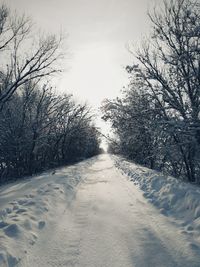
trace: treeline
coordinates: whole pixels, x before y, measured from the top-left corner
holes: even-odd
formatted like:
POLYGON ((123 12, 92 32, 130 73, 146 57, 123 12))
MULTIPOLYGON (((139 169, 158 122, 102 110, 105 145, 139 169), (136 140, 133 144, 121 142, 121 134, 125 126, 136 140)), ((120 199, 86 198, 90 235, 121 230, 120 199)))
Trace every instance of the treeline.
POLYGON ((4 4, 0 8, 0 55, 1 59, 0 68, 0 176, 0 183, 44 170, 93 156, 99 153, 100 138, 99 133, 93 123, 93 116, 88 106, 84 104, 76 103, 70 94, 60 95, 56 94, 49 82, 49 77, 61 71, 60 66, 63 56, 62 49, 62 44, 63 40, 61 36, 57 37, 55 35, 41 36, 35 33, 32 22, 29 18, 12 13, 4 4))
POLYGON ((198 1, 182 0, 164 1, 161 7, 155 9, 149 16, 152 26, 150 38, 143 42, 137 52, 132 52, 135 56, 134 63, 126 68, 130 78, 130 83, 123 91, 121 97, 113 100, 106 100, 103 105, 104 119, 110 121, 115 134, 115 139, 110 144, 109 151, 122 154, 138 163, 154 169, 161 170, 165 172, 192 182, 200 182, 200 6, 198 1))

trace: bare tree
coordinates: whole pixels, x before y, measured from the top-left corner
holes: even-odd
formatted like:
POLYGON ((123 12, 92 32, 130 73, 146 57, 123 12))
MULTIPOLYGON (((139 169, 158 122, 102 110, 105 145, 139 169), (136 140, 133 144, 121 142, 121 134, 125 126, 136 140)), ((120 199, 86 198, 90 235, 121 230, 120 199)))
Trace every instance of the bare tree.
POLYGON ((1 110, 0 115, 0 182, 13 178, 15 179, 25 175, 32 175, 33 173, 79 160, 99 153, 99 147, 100 141, 98 132, 93 124, 93 116, 87 105, 82 105, 75 102, 69 94, 63 95, 59 95, 55 93, 47 78, 61 71, 60 61, 63 57, 62 47, 63 39, 61 35, 57 37, 54 35, 35 35, 32 22, 28 17, 10 13, 12 12, 4 5, 0 6, 0 56, 1 60, 0 71, 0 106, 1 110))
POLYGON ((2 66, 0 101, 1 104, 6 102, 20 86, 28 82, 39 78, 46 77, 61 71, 61 69, 57 62, 63 57, 63 53, 61 51, 61 45, 63 40, 62 36, 56 37, 55 35, 39 36, 37 40, 30 37, 33 32, 32 21, 28 18, 24 16, 20 16, 16 14, 12 14, 8 8, 3 5, 0 9, 0 56, 6 58, 3 60, 4 66, 2 66))
MULTIPOLYGON (((200 156, 200 55, 200 6, 197 1, 187 0, 172 0, 170 1, 164 1, 162 7, 155 8, 154 11, 149 14, 149 18, 152 24, 152 32, 150 37, 147 41, 143 43, 136 53, 132 52, 135 57, 134 63, 126 68, 130 75, 131 79, 130 86, 131 90, 127 90, 127 95, 123 96, 121 100, 123 105, 116 100, 114 104, 121 113, 110 109, 106 112, 106 116, 111 116, 111 120, 118 129, 118 124, 127 126, 120 129, 121 139, 125 142, 130 141, 124 153, 137 160, 139 155, 148 155, 146 150, 147 146, 142 145, 144 141, 141 135, 148 137, 149 147, 155 152, 150 155, 155 162, 152 164, 177 176, 187 177, 190 182, 197 182, 199 178, 200 168, 199 160, 200 156), (134 150, 138 147, 141 149, 134 155, 134 150), (141 134, 135 135, 140 132, 141 134)), ((140 158, 139 159, 140 163, 143 163, 140 158)))

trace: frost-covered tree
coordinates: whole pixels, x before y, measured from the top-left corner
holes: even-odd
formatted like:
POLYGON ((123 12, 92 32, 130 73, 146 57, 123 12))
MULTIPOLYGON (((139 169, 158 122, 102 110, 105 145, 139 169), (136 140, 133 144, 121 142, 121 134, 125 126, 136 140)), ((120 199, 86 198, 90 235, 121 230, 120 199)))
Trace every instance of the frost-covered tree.
MULTIPOLYGON (((140 147, 140 153, 130 157, 137 159, 139 154, 145 152, 146 147, 141 139, 146 136, 146 130, 150 135, 150 147, 154 150, 153 155, 155 165, 177 176, 185 176, 189 181, 193 182, 198 181, 200 170, 199 158, 200 154, 200 52, 200 6, 197 1, 185 0, 172 0, 163 2, 162 7, 155 8, 153 12, 149 15, 152 25, 152 30, 150 38, 142 44, 139 50, 135 53, 135 58, 134 63, 126 68, 131 77, 131 81, 130 86, 132 91, 139 91, 139 99, 144 95, 149 105, 140 109, 138 103, 130 103, 129 107, 132 112, 135 108, 138 112, 138 118, 134 120, 134 114, 130 115, 129 121, 133 123, 134 131, 138 131, 138 137, 130 142, 133 152, 136 147, 140 147), (143 114, 147 109, 146 116, 146 121, 143 120, 143 114), (153 106, 153 118, 148 117, 152 110, 153 106), (161 160, 156 160, 156 156, 161 160), (143 128, 139 129, 138 126, 143 128)), ((123 138, 125 143, 130 139, 123 138)), ((136 135, 131 133, 131 139, 136 135)), ((115 117, 114 122, 116 119, 119 123, 119 118, 115 117)), ((131 126, 127 128, 127 132, 130 130, 131 126)))
POLYGON ((49 83, 49 79, 43 79, 61 71, 59 61, 63 56, 61 49, 62 39, 60 36, 50 35, 42 35, 36 34, 30 19, 25 16, 20 16, 11 12, 4 4, 0 8, 0 119, 0 183, 9 179, 14 179, 26 175, 31 175, 42 170, 59 166, 98 154, 99 153, 100 137, 99 133, 94 125, 92 113, 87 105, 76 103, 70 94, 62 95, 56 94, 49 83))
POLYGON ((59 95, 55 94, 50 85, 46 84, 41 88, 38 84, 28 82, 16 92, 13 95, 10 101, 6 102, 0 114, 0 181, 16 178, 26 175, 31 175, 34 173, 50 168, 63 165, 96 155, 100 152, 100 135, 93 123, 93 117, 87 105, 81 105, 75 102, 71 95, 59 95))
POLYGON ((118 152, 124 155, 138 163, 154 168, 157 154, 156 148, 157 144, 157 135, 156 118, 155 105, 150 101, 150 97, 145 91, 138 79, 136 79, 129 87, 124 90, 121 97, 114 100, 107 100, 103 103, 102 110, 104 114, 103 119, 110 122, 115 134, 116 140, 111 140, 110 145, 110 151, 118 152))
POLYGON ((199 170, 198 161, 199 147, 199 128, 200 96, 199 92, 200 82, 199 76, 200 72, 200 58, 199 54, 200 48, 200 20, 199 3, 188 0, 179 0, 177 1, 165 2, 162 10, 155 10, 153 14, 149 16, 153 25, 152 41, 148 45, 144 45, 137 54, 137 58, 140 63, 140 67, 136 69, 143 78, 150 91, 153 98, 159 106, 163 117, 161 122, 169 133, 174 138, 174 142, 179 149, 184 165, 184 169, 190 181, 196 181, 196 174, 199 170))

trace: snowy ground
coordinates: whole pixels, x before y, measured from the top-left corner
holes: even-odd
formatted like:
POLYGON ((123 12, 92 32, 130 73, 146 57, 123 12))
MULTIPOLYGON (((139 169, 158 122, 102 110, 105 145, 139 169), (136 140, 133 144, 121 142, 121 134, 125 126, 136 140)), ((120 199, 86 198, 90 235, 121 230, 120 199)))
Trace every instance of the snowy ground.
POLYGON ((148 201, 158 208, 163 215, 167 216, 175 222, 177 226, 182 227, 183 233, 193 236, 200 243, 200 187, 196 185, 191 184, 182 182, 170 176, 164 175, 159 172, 134 164, 123 159, 121 157, 113 156, 115 163, 116 167, 117 167, 130 178, 130 180, 144 192, 143 196, 148 199, 148 201))
MULTIPOLYGON (((200 257, 198 225, 198 216, 195 205, 190 206, 191 196, 194 192, 194 199, 200 199, 200 192, 194 187, 183 184, 184 190, 188 189, 190 193, 188 198, 187 192, 183 193, 185 197, 180 204, 185 200, 188 204, 187 213, 181 210, 183 206, 178 210, 178 200, 175 196, 175 191, 178 186, 173 178, 168 178, 167 184, 163 182, 165 177, 149 170, 108 155, 102 155, 73 166, 57 170, 56 173, 46 173, 29 180, 0 188, 0 266, 39 267, 53 266, 98 267, 169 267, 200 267, 200 257), (173 200, 176 208, 170 210, 170 203, 164 205, 168 191, 170 196, 174 194, 173 200), (161 206, 156 201, 163 199, 161 206), (188 214, 193 216, 191 221, 188 214), (136 184, 140 184, 141 190, 136 184)), ((178 198, 183 196, 178 190, 178 198)))

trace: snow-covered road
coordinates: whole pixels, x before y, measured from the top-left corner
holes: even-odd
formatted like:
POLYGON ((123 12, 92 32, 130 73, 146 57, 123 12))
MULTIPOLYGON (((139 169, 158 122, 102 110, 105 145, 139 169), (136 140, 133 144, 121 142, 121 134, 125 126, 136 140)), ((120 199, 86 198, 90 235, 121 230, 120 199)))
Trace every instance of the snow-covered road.
POLYGON ((200 266, 200 256, 190 246, 191 244, 179 230, 144 199, 141 192, 117 170, 108 154, 100 157, 84 170, 82 174, 84 177, 83 181, 79 186, 76 196, 69 207, 64 204, 57 209, 56 220, 52 220, 52 222, 40 236, 40 237, 30 253, 27 257, 26 266, 69 266, 92 267, 147 267, 151 267, 200 266))
MULTIPOLYGON (((59 200, 53 202, 54 210, 49 210, 48 215, 44 218, 45 226, 41 225, 37 240, 33 246, 27 247, 26 254, 17 265, 21 267, 54 267, 58 266, 91 267, 179 267, 200 267, 200 253, 188 236, 181 232, 177 225, 163 215, 143 197, 142 192, 124 175, 116 168, 112 159, 109 155, 102 155, 84 163, 76 164, 76 171, 82 176, 81 181, 76 188, 76 193, 70 201, 66 199, 67 189, 59 200)), ((56 179, 56 184, 62 184, 64 180, 64 176, 56 179)))

